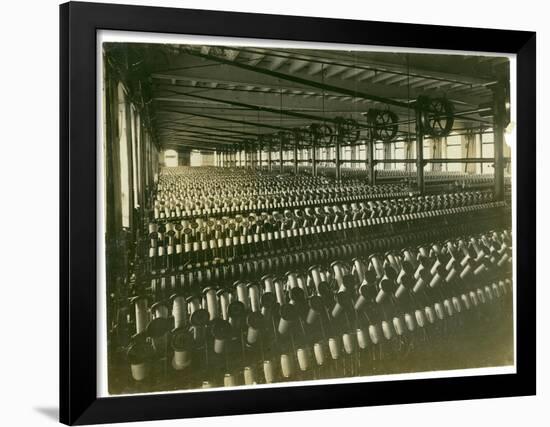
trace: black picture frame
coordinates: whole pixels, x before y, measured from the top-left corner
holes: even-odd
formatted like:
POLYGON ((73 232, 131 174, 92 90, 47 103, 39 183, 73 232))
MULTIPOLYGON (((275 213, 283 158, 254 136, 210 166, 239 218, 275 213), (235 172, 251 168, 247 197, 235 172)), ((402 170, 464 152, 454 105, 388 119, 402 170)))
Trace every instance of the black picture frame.
POLYGON ((532 395, 536 393, 535 326, 535 166, 536 88, 535 84, 536 34, 531 32, 272 15, 121 5, 70 2, 60 5, 60 421, 67 424, 87 424, 301 410, 532 395), (507 374, 367 383, 354 383, 229 391, 195 392, 97 398, 96 313, 97 249, 96 216, 96 32, 101 29, 161 33, 172 33, 406 47, 511 53, 517 55, 517 207, 517 374, 507 374))

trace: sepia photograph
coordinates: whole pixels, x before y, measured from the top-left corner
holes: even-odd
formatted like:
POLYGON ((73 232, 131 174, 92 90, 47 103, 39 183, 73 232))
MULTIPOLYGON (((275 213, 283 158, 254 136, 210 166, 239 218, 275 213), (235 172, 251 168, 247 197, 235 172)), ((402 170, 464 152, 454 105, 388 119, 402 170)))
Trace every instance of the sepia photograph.
POLYGON ((126 38, 113 32, 99 44, 98 85, 99 224, 103 267, 97 308, 102 317, 99 332, 106 396, 137 394, 347 382, 416 378, 515 372, 516 356, 514 256, 515 74, 514 55, 337 44, 190 36, 126 38))

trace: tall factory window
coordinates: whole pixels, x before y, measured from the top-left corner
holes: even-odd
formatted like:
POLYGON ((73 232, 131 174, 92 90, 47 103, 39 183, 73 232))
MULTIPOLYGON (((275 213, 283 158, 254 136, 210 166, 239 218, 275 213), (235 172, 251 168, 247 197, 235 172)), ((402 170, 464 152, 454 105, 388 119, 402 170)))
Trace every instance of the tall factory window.
POLYGON ((190 162, 190 166, 195 167, 202 166, 202 157, 200 152, 196 150, 192 150, 194 151, 191 151, 190 162))
POLYGON ((126 94, 122 83, 119 83, 118 88, 118 113, 119 135, 119 152, 120 166, 121 202, 122 226, 127 228, 130 227, 130 185, 129 162, 130 164, 128 145, 129 134, 128 125, 128 116, 127 112, 128 106, 126 102, 126 94))
MULTIPOLYGON (((494 135, 491 131, 491 133, 484 133, 482 136, 482 158, 494 158, 494 135)), ((493 162, 490 163, 485 163, 482 165, 484 174, 494 174, 493 162)))
MULTIPOLYGON (((447 136, 446 143, 446 150, 445 157, 450 159, 453 158, 462 158, 462 140, 460 135, 454 135, 450 134, 452 135, 447 136)), ((448 172, 459 172, 463 170, 463 165, 459 163, 447 163, 446 166, 448 172)))
POLYGON ((164 163, 166 167, 174 167, 178 166, 178 154, 175 150, 171 149, 164 151, 164 163))

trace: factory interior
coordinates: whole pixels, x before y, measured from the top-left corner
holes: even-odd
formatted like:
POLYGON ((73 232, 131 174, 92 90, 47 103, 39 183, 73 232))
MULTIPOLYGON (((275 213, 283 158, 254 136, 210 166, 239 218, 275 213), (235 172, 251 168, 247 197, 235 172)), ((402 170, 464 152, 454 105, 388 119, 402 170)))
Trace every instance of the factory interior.
POLYGON ((422 372, 514 365, 513 228, 512 213, 513 143, 511 120, 510 60, 501 56, 401 52, 360 47, 352 50, 301 48, 109 42, 103 44, 102 145, 103 149, 108 387, 111 394, 119 394, 261 385, 422 372))

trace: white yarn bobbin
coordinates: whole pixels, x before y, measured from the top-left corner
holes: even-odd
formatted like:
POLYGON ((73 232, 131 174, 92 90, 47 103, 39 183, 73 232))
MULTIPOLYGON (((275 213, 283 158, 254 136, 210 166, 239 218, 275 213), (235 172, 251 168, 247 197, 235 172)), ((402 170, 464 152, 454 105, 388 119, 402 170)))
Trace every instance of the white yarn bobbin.
POLYGON ((325 358, 324 349, 322 344, 320 343, 315 343, 314 346, 314 354, 316 362, 320 367, 324 364, 325 358))
POLYGON ((367 348, 368 344, 367 339, 365 332, 361 329, 357 329, 356 332, 356 337, 358 345, 360 349, 364 349, 367 348))
POLYGON ((145 362, 142 363, 134 364, 129 365, 131 366, 131 371, 133 379, 137 381, 141 381, 144 380, 147 374, 147 366, 145 362))
POLYGON ((243 369, 244 383, 246 385, 252 385, 256 384, 254 372, 253 368, 248 366, 243 369))
POLYGON ((300 347, 297 351, 297 358, 299 367, 301 371, 305 371, 309 369, 309 360, 308 355, 306 350, 300 347))
POLYGON ((340 356, 340 349, 339 344, 337 340, 333 338, 329 338, 329 349, 331 356, 333 360, 337 360, 340 356))
POLYGON ((274 376, 273 366, 271 362, 272 361, 267 360, 263 362, 263 364, 264 376, 265 380, 268 384, 273 382, 274 376))
POLYGON ((354 340, 352 335, 347 333, 344 333, 342 337, 344 347, 344 351, 348 354, 352 354, 354 350, 354 340))
POLYGON ((280 358, 281 370, 283 377, 288 378, 293 374, 293 365, 291 357, 287 354, 283 353, 280 358))
POLYGON ((233 374, 227 373, 224 376, 224 387, 233 387, 237 385, 235 376, 233 374))

